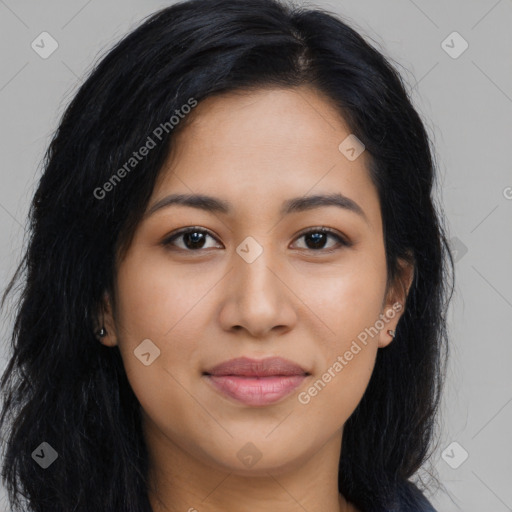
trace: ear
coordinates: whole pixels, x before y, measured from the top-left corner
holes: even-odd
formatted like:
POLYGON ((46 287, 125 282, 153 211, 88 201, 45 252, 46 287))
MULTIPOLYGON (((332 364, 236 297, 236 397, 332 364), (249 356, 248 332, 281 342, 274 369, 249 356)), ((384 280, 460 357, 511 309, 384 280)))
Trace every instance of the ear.
POLYGON ((398 263, 399 269, 395 280, 390 285, 385 298, 382 311, 384 327, 380 331, 378 337, 378 347, 381 348, 388 346, 393 340, 393 336, 388 333, 389 330, 396 332, 397 325, 404 311, 407 298, 414 276, 414 260, 412 256, 408 260, 400 259, 398 263))
POLYGON ((102 302, 98 316, 97 322, 97 326, 95 333, 103 326, 106 330, 106 335, 101 337, 97 335, 98 341, 104 345, 110 347, 117 346, 117 335, 115 327, 115 323, 112 310, 112 304, 109 293, 105 292, 103 296, 102 302))

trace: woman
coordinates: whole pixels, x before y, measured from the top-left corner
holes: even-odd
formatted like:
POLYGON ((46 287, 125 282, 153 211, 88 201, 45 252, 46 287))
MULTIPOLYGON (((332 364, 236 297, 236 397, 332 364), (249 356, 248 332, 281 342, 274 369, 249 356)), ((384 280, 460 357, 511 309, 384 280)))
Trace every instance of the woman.
POLYGON ((30 209, 31 234, 27 252, 4 296, 24 277, 12 339, 12 355, 1 383, 5 393, 1 421, 5 443, 3 474, 13 509, 40 511, 293 511, 433 511, 423 493, 409 480, 429 457, 447 352, 445 316, 449 288, 446 283, 451 260, 440 216, 431 196, 435 173, 428 136, 394 68, 352 29, 331 14, 269 0, 191 0, 160 10, 116 45, 97 65, 66 111, 46 155, 44 171, 30 209))

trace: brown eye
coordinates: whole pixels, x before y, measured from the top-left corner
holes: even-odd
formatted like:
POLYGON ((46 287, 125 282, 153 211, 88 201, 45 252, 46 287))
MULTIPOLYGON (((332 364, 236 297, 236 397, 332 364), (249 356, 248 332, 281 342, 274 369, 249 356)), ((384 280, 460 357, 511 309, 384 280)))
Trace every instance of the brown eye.
POLYGON ((335 231, 328 228, 315 228, 301 234, 298 239, 304 238, 306 247, 303 248, 310 250, 315 251, 331 252, 341 246, 350 246, 351 244, 335 231), (325 248, 325 246, 329 238, 333 239, 338 243, 333 246, 325 248))
POLYGON ((206 244, 208 237, 216 240, 208 231, 198 228, 187 228, 176 233, 162 242, 163 246, 175 246, 180 249, 187 251, 195 251, 207 248, 206 244), (175 241, 180 239, 182 240, 181 245, 177 245, 175 241))

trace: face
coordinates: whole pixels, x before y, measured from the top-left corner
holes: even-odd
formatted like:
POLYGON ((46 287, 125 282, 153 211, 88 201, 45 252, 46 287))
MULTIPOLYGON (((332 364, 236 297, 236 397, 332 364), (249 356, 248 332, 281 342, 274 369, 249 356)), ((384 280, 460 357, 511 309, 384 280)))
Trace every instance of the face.
MULTIPOLYGON (((196 107, 186 128, 175 137, 174 150, 163 168, 144 217, 123 260, 118 262, 116 289, 116 312, 106 311, 105 324, 109 333, 102 343, 119 347, 130 384, 142 407, 147 435, 153 440, 160 439, 208 465, 239 473, 277 471, 302 463, 333 437, 341 438, 343 426, 360 401, 370 379, 377 352, 393 340, 388 330, 396 327, 405 298, 402 286, 386 288, 386 264, 379 198, 368 172, 368 155, 364 151, 355 159, 360 146, 340 145, 352 132, 329 101, 311 88, 273 89, 241 94, 232 93, 205 100, 196 107), (273 376, 249 375, 247 366, 226 370, 222 376, 205 375, 217 364, 242 357, 258 360, 281 357, 301 368, 292 377, 275 362, 273 376), (174 194, 203 195, 222 202, 225 208, 212 208, 213 201, 196 205, 172 202, 167 198, 174 194), (247 456, 261 457, 257 464, 251 465, 247 456), (331 197, 309 201, 314 196, 331 197)), ((411 273, 404 281, 410 285, 411 273)))

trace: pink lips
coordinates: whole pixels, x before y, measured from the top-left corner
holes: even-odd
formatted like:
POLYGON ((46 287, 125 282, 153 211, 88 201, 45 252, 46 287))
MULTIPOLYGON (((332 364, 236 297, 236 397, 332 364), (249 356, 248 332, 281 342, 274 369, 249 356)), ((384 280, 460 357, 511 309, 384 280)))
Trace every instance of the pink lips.
POLYGON ((218 391, 230 397, 247 405, 258 406, 263 406, 277 401, 288 395, 302 383, 309 373, 298 365, 286 359, 275 357, 258 360, 242 357, 224 362, 203 373, 205 377, 218 391))

